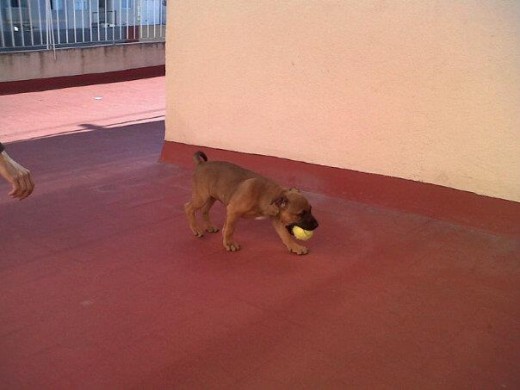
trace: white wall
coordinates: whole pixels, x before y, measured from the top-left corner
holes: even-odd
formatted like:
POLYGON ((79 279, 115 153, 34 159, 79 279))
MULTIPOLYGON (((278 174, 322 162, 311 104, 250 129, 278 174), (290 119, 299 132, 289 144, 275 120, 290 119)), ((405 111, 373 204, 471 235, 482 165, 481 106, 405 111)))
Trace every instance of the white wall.
POLYGON ((326 1, 228 0, 203 2, 186 0, 169 3, 167 46, 167 140, 269 155, 432 183, 520 202, 520 1, 326 1))

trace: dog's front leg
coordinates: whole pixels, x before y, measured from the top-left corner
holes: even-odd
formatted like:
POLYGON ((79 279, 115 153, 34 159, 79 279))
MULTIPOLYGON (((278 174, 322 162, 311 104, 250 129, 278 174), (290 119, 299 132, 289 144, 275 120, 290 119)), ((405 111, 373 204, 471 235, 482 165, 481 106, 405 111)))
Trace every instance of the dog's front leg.
POLYGON ((293 241, 292 237, 285 226, 277 219, 272 219, 272 223, 275 229, 282 241, 285 245, 289 251, 295 253, 299 255, 305 255, 310 251, 304 246, 300 245, 293 241))
POLYGON ((223 244, 226 250, 233 252, 240 250, 240 245, 233 241, 233 235, 235 227, 237 221, 240 216, 237 212, 234 211, 232 207, 228 206, 227 209, 227 214, 223 229, 223 244))

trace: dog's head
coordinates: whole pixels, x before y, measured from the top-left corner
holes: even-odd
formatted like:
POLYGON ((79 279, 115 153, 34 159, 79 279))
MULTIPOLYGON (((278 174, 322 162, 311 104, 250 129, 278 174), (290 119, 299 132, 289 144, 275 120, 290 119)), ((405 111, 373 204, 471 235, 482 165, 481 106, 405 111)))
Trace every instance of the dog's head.
POLYGON ((312 214, 312 208, 307 199, 296 189, 290 189, 284 191, 282 194, 273 200, 273 204, 277 207, 279 211, 277 216, 280 221, 288 230, 292 235, 292 227, 297 226, 305 230, 315 230, 319 224, 312 214))

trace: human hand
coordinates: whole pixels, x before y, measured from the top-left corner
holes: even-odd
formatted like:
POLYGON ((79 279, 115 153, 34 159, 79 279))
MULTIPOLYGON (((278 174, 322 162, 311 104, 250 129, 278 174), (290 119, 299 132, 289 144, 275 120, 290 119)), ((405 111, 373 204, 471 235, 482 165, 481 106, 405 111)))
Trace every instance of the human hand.
POLYGON ((29 196, 33 191, 35 186, 31 177, 30 171, 25 168, 12 159, 5 151, 0 153, 0 175, 4 177, 12 186, 12 190, 8 193, 12 197, 21 200, 29 196))

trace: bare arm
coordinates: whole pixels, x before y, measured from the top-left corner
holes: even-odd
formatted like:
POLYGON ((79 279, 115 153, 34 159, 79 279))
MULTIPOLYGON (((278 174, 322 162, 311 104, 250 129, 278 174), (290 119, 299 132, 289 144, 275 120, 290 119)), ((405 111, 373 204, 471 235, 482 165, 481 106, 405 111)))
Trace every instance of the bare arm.
POLYGON ((7 153, 0 142, 0 175, 13 186, 9 194, 12 198, 24 199, 32 193, 34 189, 34 184, 31 177, 30 171, 12 159, 7 153))

